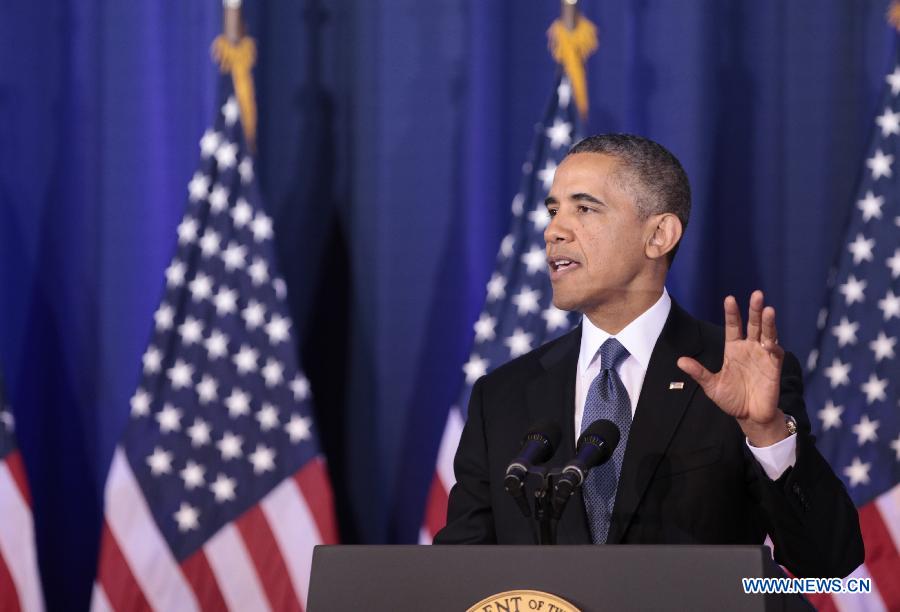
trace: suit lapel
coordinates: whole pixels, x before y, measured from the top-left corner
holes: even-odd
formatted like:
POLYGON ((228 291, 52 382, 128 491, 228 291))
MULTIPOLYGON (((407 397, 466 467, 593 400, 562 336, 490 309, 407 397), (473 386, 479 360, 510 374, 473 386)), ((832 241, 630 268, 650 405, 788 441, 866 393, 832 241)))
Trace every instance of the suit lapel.
POLYGON ((612 544, 620 543, 633 519, 635 512, 660 460, 663 456, 688 404, 699 386, 675 364, 680 356, 695 356, 701 349, 698 323, 673 302, 669 316, 651 355, 628 439, 617 491, 612 523, 607 541, 612 544), (683 389, 670 389, 671 382, 684 382, 683 389))
MULTIPOLYGON (((574 415, 575 397, 575 381, 581 338, 581 325, 563 338, 539 359, 544 371, 526 384, 526 405, 530 424, 549 417, 560 424, 562 431, 560 444, 553 456, 547 463, 547 467, 562 467, 575 453, 574 415)), ((559 543, 587 543, 591 541, 583 504, 580 494, 571 498, 556 531, 559 543)))

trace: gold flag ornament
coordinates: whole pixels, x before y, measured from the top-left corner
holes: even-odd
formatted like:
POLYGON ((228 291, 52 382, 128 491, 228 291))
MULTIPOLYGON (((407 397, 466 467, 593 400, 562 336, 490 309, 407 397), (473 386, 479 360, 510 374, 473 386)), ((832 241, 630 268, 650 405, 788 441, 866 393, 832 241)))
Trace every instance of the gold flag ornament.
POLYGON ((247 143, 251 150, 255 150, 255 139, 257 123, 257 112, 252 71, 257 55, 255 42, 251 37, 243 36, 234 44, 224 35, 220 35, 213 41, 211 53, 223 73, 230 72, 232 79, 240 111, 242 125, 247 143))
POLYGON ((547 31, 550 51, 556 61, 561 64, 571 84, 576 105, 583 119, 587 117, 588 103, 587 83, 584 62, 597 49, 598 43, 596 27, 592 22, 581 15, 577 15, 575 27, 570 29, 565 25, 562 19, 555 20, 547 31))

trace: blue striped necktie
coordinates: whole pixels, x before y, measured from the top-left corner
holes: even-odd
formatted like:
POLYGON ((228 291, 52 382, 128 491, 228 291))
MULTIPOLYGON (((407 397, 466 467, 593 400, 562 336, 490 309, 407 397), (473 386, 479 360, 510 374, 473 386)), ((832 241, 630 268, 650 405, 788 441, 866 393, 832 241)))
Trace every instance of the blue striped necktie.
POLYGON ((618 481, 632 419, 631 403, 623 383, 616 370, 629 355, 627 349, 612 336, 600 346, 601 371, 592 382, 587 395, 581 426, 582 432, 597 419, 607 419, 616 424, 620 431, 620 440, 610 460, 601 466, 592 469, 587 476, 583 488, 584 501, 594 544, 606 543, 615 499, 618 481))

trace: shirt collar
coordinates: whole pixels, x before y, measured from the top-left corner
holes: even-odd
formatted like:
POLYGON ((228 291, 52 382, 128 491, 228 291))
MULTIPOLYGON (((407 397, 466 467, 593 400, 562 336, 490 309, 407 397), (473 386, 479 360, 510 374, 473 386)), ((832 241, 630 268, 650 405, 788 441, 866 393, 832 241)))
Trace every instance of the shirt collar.
MULTIPOLYGON (((665 287, 663 293, 656 303, 632 321, 615 336, 618 340, 639 363, 646 371, 654 347, 668 317, 671 307, 671 299, 665 287)), ((611 335, 607 332, 595 326, 584 314, 582 320, 581 344, 579 356, 579 373, 583 374, 596 356, 600 347, 611 335)))

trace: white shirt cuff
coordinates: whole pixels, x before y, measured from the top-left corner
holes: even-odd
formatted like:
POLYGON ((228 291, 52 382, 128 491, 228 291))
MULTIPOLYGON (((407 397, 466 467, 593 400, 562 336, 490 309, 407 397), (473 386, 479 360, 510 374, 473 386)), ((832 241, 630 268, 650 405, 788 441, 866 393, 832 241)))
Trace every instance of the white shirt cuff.
POLYGON ((762 467, 769 478, 776 481, 788 468, 793 466, 796 462, 796 434, 792 434, 785 439, 766 447, 753 447, 746 438, 746 443, 751 452, 762 467))

